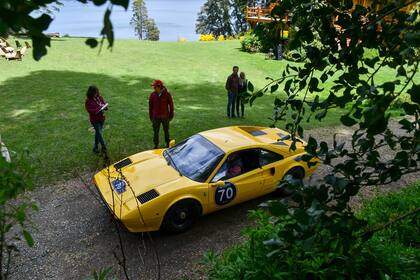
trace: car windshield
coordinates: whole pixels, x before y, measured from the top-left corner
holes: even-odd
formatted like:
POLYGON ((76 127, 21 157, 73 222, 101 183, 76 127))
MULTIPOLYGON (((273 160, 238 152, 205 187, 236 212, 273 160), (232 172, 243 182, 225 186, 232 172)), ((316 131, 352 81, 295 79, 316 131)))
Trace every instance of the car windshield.
POLYGON ((171 163, 175 169, 179 171, 182 175, 199 182, 204 182, 209 176, 220 161, 224 156, 224 152, 219 148, 208 140, 202 136, 197 134, 181 142, 175 146, 164 151, 164 155, 171 163))

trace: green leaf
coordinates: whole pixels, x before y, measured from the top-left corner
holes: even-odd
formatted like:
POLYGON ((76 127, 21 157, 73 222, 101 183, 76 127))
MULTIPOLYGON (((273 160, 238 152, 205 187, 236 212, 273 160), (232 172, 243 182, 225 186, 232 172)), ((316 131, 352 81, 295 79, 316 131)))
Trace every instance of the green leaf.
POLYGON ((381 86, 384 90, 384 92, 388 92, 393 93, 395 90, 395 86, 394 82, 387 82, 381 85, 383 86, 381 86))
POLYGON ((86 44, 92 48, 93 48, 97 47, 98 43, 99 42, 95 39, 93 38, 89 38, 85 41, 85 45, 86 44))
POLYGON ((414 115, 419 109, 419 105, 415 104, 411 104, 407 102, 404 102, 402 105, 402 107, 406 113, 406 114, 410 115, 414 115))
POLYGON ((124 7, 127 10, 129 6, 129 2, 131 1, 128 0, 111 0, 111 3, 114 4, 124 7))
POLYGON ((312 77, 309 83, 309 91, 312 92, 317 91, 318 86, 319 82, 317 78, 313 77, 312 77))
POLYGON ((412 101, 418 104, 420 104, 420 85, 413 85, 412 88, 407 91, 410 94, 411 98, 412 101))
POLYGON ((341 116, 340 120, 343 125, 351 127, 352 126, 356 124, 357 122, 357 121, 350 117, 349 114, 347 114, 342 116, 341 116))
POLYGON ((31 235, 28 231, 24 230, 23 229, 22 233, 26 242, 30 248, 31 247, 34 245, 34 243, 33 239, 31 235))
POLYGON ((328 78, 328 75, 325 73, 323 73, 320 78, 323 84, 328 78))
POLYGON ((277 84, 275 84, 271 86, 270 91, 272 93, 276 92, 279 87, 279 85, 277 84))
POLYGON ((413 129, 413 125, 409 120, 405 119, 403 119, 399 121, 399 124, 401 124, 403 129, 409 131, 411 131, 412 127, 413 129))
POLYGON ((311 136, 312 137, 309 137, 307 145, 305 148, 306 151, 312 154, 315 154, 316 152, 317 147, 317 143, 316 139, 311 136))
POLYGON ((321 112, 319 112, 315 115, 315 119, 320 120, 322 120, 326 115, 328 110, 326 109, 322 110, 321 112))
POLYGON ((404 67, 405 66, 400 65, 402 66, 398 67, 397 71, 398 75, 396 76, 406 76, 406 71, 404 67))
POLYGON ((289 94, 289 90, 290 92, 291 85, 293 81, 293 79, 288 79, 290 80, 287 80, 284 87, 284 91, 285 91, 288 96, 289 94))
POLYGON ((250 92, 254 92, 254 86, 249 80, 248 85, 248 89, 250 92))
POLYGON ((47 54, 47 50, 46 47, 49 46, 50 46, 50 41, 51 39, 43 34, 39 35, 36 35, 32 36, 33 52, 33 58, 37 61, 41 59, 41 57, 47 54))
POLYGON ((281 100, 282 99, 276 97, 274 103, 274 104, 276 107, 280 107, 284 105, 285 103, 285 102, 281 100))
POLYGON ((269 239, 271 240, 267 240, 263 242, 264 245, 269 246, 282 246, 284 244, 281 240, 277 239, 269 239))
POLYGON ((287 215, 288 214, 288 210, 287 206, 279 201, 271 201, 269 204, 269 211, 270 211, 272 215, 280 217, 279 216, 287 215))
POLYGON ((112 47, 113 46, 114 38, 113 26, 110 18, 111 16, 111 10, 108 8, 105 12, 103 22, 104 20, 104 25, 102 31, 101 30, 101 35, 106 36, 106 37, 108 41, 108 48, 112 47))
POLYGON ((378 56, 374 56, 376 57, 370 58, 365 59, 365 64, 372 68, 374 68, 376 63, 379 62, 380 58, 378 56))
POLYGON ((301 209, 298 209, 294 211, 293 215, 296 220, 301 224, 306 225, 308 225, 309 221, 309 217, 306 211, 305 211, 301 209))
POLYGON ((107 0, 92 0, 93 2, 96 6, 100 6, 104 4, 104 2, 105 4, 107 0))
POLYGON ((52 17, 46 14, 42 14, 42 15, 34 20, 33 25, 35 25, 36 28, 42 31, 48 29, 49 26, 53 19, 52 18, 52 17))
POLYGON ((297 128, 297 132, 299 137, 302 138, 304 137, 303 131, 304 131, 302 126, 299 125, 297 128))

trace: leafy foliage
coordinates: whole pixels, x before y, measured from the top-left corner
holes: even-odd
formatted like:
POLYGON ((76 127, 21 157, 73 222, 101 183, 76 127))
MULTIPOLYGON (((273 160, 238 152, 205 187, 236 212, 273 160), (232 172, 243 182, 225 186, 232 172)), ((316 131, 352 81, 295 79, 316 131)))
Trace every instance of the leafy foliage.
MULTIPOLYGON (((32 39, 33 55, 34 59, 38 60, 47 53, 47 47, 50 47, 50 38, 42 33, 47 30, 53 18, 50 14, 50 8, 59 6, 62 1, 54 0, 4 0, 0 2, 0 36, 5 37, 12 33, 18 33, 24 31, 32 39)), ((98 6, 106 4, 109 5, 104 14, 104 24, 100 34, 103 36, 101 46, 105 38, 107 39, 109 48, 113 46, 114 36, 112 24, 110 18, 112 10, 112 5, 118 5, 127 9, 129 5, 129 0, 76 0, 82 3, 86 3, 91 2, 98 6)), ((91 47, 99 45, 92 42, 97 40, 92 38, 85 42, 91 47)))
POLYGON ((160 31, 157 26, 154 20, 154 19, 149 18, 146 25, 146 40, 155 41, 159 41, 160 37, 160 31))
POLYGON ((27 198, 20 196, 33 187, 29 177, 30 168, 21 159, 19 165, 7 162, 0 154, 0 242, 0 279, 6 279, 9 273, 10 263, 14 253, 18 251, 15 241, 23 238, 31 248, 34 243, 33 239, 27 228, 28 221, 26 213, 29 207, 36 209, 36 205, 31 203, 27 198), (20 197, 18 202, 13 200, 20 197))
POLYGON ((133 15, 130 23, 134 28, 136 34, 140 40, 148 40, 157 41, 159 40, 160 32, 154 20, 148 17, 148 14, 146 4, 144 0, 134 0, 132 5, 133 15))
MULTIPOLYGON (((285 44, 287 37, 287 32, 282 29, 282 27, 278 28, 275 22, 272 23, 264 24, 260 24, 256 25, 254 29, 250 31, 245 34, 245 40, 248 36, 249 40, 251 37, 253 41, 260 46, 256 51, 261 52, 267 52, 271 49, 276 50, 279 44, 285 44)), ((243 51, 251 52, 255 52, 255 50, 246 48, 242 48, 243 51)))
MULTIPOLYGON (((273 122, 284 121, 294 140, 305 135, 302 122, 322 121, 332 109, 341 108, 340 123, 353 129, 351 143, 347 144, 334 135, 331 147, 326 141, 309 137, 306 148, 307 155, 301 158, 309 164, 315 158, 331 168, 323 179, 305 186, 294 186, 289 182, 279 185, 295 190, 289 201, 273 201, 267 205, 268 214, 260 213, 258 230, 251 231, 250 250, 242 264, 235 256, 225 258, 227 265, 235 271, 227 277, 245 279, 305 279, 344 278, 357 279, 363 277, 379 279, 390 273, 379 261, 366 244, 380 227, 370 231, 366 221, 356 216, 349 203, 361 188, 392 183, 407 174, 420 171, 420 97, 418 78, 420 32, 419 7, 411 11, 407 7, 415 1, 382 1, 383 6, 366 8, 359 5, 353 6, 352 1, 285 0, 273 12, 273 18, 282 18, 288 13, 293 14, 291 27, 295 31, 289 42, 292 49, 303 48, 301 64, 289 64, 276 79, 267 78, 272 81, 249 98, 250 105, 266 93, 282 92, 282 96, 275 99, 273 122), (403 95, 409 95, 410 99, 402 104, 403 111, 397 130, 389 127, 391 104, 403 95), (376 77, 382 68, 393 71, 395 78, 385 81, 376 77), (323 93, 326 83, 334 84, 325 99, 323 93)), ((271 28, 272 33, 283 24, 276 21, 271 28)), ((413 213, 403 214, 401 218, 411 218, 413 213)))
POLYGON ((371 248, 375 248, 375 251, 380 263, 389 268, 393 273, 390 277, 395 278, 415 279, 416 274, 420 263, 420 252, 419 248, 420 242, 420 211, 408 217, 408 218, 397 221, 395 220, 405 213, 409 213, 413 212, 420 207, 420 182, 417 183, 403 190, 399 193, 391 193, 380 197, 371 201, 365 201, 362 210, 356 214, 360 218, 366 219, 370 228, 377 226, 383 226, 383 230, 375 232, 368 244, 371 248), (384 227, 387 223, 389 226, 384 227))
POLYGON ((235 34, 240 34, 248 30, 248 24, 245 19, 245 12, 248 2, 247 0, 231 0, 230 4, 231 10, 231 16, 232 28, 235 34))
POLYGON ((96 271, 96 269, 93 273, 93 277, 87 278, 84 280, 105 280, 109 279, 112 280, 116 278, 111 278, 110 275, 112 271, 112 268, 107 268, 102 270, 96 271))
MULTIPOLYGON (((281 202, 273 201, 270 206, 272 216, 261 210, 252 212, 250 216, 256 220, 256 226, 247 229, 245 233, 248 238, 247 242, 241 245, 230 249, 221 255, 217 255, 211 252, 205 258, 210 279, 386 279, 390 277, 394 279, 414 279, 420 256, 418 234, 412 235, 419 232, 419 211, 405 220, 392 224, 383 231, 375 232, 372 239, 367 242, 363 242, 363 231, 356 235, 346 236, 350 231, 342 219, 335 217, 335 232, 332 236, 331 231, 318 227, 311 229, 313 219, 323 219, 321 213, 307 211, 297 208, 288 209, 281 202), (307 229, 306 236, 300 236, 302 226, 307 229), (343 239, 348 236, 344 243, 337 239, 343 239), (396 234, 403 238, 395 239, 396 234)), ((379 221, 386 223, 398 216, 414 209, 420 206, 420 184, 418 183, 401 192, 377 198, 372 201, 366 201, 360 213, 357 214, 359 222, 369 228, 376 226, 379 221)))
POLYGON ((203 6, 198 15, 196 26, 196 32, 199 34, 212 34, 218 38, 220 35, 229 36, 247 31, 247 24, 245 20, 245 12, 247 1, 241 0, 208 0, 203 6))
POLYGON ((255 34, 251 32, 247 32, 243 37, 241 40, 241 50, 244 51, 252 53, 263 51, 262 50, 263 47, 259 39, 255 34))

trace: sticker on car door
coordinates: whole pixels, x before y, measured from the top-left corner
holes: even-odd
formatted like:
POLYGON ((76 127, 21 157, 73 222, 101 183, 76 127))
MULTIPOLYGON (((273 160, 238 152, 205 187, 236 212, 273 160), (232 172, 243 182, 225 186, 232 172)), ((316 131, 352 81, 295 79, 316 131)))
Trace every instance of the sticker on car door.
POLYGON ((229 203, 235 198, 236 194, 236 188, 234 184, 230 182, 225 182, 225 185, 221 187, 217 187, 215 193, 215 201, 217 205, 225 205, 229 203))

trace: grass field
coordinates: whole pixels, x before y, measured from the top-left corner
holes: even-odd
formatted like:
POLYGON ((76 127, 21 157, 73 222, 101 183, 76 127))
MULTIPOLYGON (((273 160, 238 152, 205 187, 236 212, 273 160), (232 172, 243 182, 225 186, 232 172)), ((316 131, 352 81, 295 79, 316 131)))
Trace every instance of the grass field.
MULTIPOLYGON (((180 140, 202 130, 238 124, 270 126, 274 96, 270 95, 257 100, 253 107, 246 107, 246 119, 226 119, 226 93, 224 89, 225 80, 233 65, 239 65, 257 89, 264 86, 266 76, 277 77, 286 66, 286 61, 266 61, 263 54, 250 54, 239 51, 239 41, 211 42, 142 42, 134 40, 116 41, 113 51, 104 50, 98 56, 98 49, 91 49, 84 45, 84 39, 65 38, 53 40, 47 56, 39 62, 34 62, 29 54, 21 62, 0 60, 0 133, 5 143, 13 150, 20 152, 27 147, 35 158, 34 166, 37 183, 51 182, 73 176, 75 172, 91 170, 98 166, 98 158, 91 151, 93 143, 93 135, 84 106, 85 95, 87 87, 92 84, 97 85, 110 106, 106 121, 105 138, 113 160, 118 160, 132 153, 152 148, 152 131, 148 116, 148 97, 151 91, 150 85, 153 79, 163 79, 174 98, 175 106, 175 118, 171 125, 171 137, 180 140)), ((306 124, 308 129, 315 126, 331 126, 340 123, 333 111, 325 121, 306 124)))

